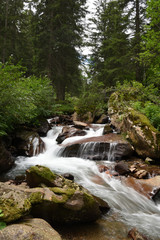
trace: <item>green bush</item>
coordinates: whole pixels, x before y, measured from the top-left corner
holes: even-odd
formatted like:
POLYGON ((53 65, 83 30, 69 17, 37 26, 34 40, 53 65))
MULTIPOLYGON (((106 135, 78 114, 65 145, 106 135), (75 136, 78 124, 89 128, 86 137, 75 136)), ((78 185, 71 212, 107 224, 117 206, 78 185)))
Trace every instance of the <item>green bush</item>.
POLYGON ((75 109, 78 114, 78 115, 82 116, 86 114, 87 112, 91 112, 93 117, 94 117, 97 115, 102 114, 105 110, 107 104, 105 102, 105 92, 103 83, 93 82, 93 83, 86 85, 86 87, 84 91, 82 93, 80 97, 75 103, 75 109))
POLYGON ((69 115, 74 113, 74 107, 73 103, 72 103, 68 101, 56 101, 56 104, 54 106, 54 114, 60 115, 63 114, 69 114, 69 115))
POLYGON ((53 101, 53 90, 51 85, 49 79, 45 78, 37 78, 34 76, 28 77, 28 78, 24 76, 26 70, 22 66, 18 65, 13 65, 10 61, 4 65, 0 63, 0 100, 1 98, 0 107, 0 135, 4 135, 10 130, 14 128, 17 124, 21 124, 33 122, 39 117, 43 116, 47 116, 52 111, 53 101))

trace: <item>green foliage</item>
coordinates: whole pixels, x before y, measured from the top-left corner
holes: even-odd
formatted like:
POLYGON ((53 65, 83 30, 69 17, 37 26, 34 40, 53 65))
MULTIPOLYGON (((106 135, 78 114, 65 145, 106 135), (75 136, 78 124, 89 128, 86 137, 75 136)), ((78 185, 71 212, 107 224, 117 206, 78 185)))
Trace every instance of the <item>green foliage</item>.
POLYGON ((127 83, 129 82, 125 82, 122 86, 120 83, 117 83, 117 89, 121 97, 123 103, 129 107, 130 106, 147 116, 153 126, 159 130, 160 130, 160 103, 159 92, 158 88, 151 84, 146 87, 141 83, 132 81, 134 82, 127 83))
POLYGON ((17 124, 20 124, 33 122, 39 117, 43 116, 47 116, 51 113, 53 104, 53 91, 50 82, 47 78, 37 78, 34 76, 28 78, 24 77, 25 70, 19 65, 13 65, 10 61, 4 65, 2 63, 0 66, 0 100, 1 98, 0 107, 0 135, 3 135, 10 130, 17 124))
POLYGON ((148 5, 147 9, 147 13, 148 21, 146 26, 145 27, 145 32, 147 32, 143 35, 142 50, 142 51, 140 55, 140 59, 143 65, 145 66, 146 70, 146 77, 145 81, 147 84, 152 83, 153 83, 160 88, 160 46, 159 42, 160 36, 160 14, 159 16, 160 8, 160 1, 158 0, 151 0, 147 2, 148 5))
POLYGON ((149 101, 148 101, 144 103, 140 102, 136 102, 132 104, 134 105, 131 105, 137 110, 141 112, 145 115, 147 116, 150 121, 152 125, 160 131, 160 106, 154 104, 149 101))
MULTIPOLYGON (((6 223, 2 221, 0 221, 0 230, 1 230, 6 227, 6 223)), ((0 218, 3 217, 4 214, 3 213, 1 209, 0 210, 0 218)))
POLYGON ((66 114, 72 114, 74 111, 74 107, 73 103, 72 103, 68 101, 59 101, 55 103, 53 111, 55 112, 53 113, 57 115, 66 114))
POLYGON ((103 113, 105 109, 106 106, 105 101, 105 97, 104 84, 99 82, 94 82, 90 84, 87 84, 86 86, 86 90, 85 88, 79 99, 78 98, 75 104, 75 109, 78 114, 82 116, 88 112, 91 112, 93 117, 95 117, 95 116, 103 113))

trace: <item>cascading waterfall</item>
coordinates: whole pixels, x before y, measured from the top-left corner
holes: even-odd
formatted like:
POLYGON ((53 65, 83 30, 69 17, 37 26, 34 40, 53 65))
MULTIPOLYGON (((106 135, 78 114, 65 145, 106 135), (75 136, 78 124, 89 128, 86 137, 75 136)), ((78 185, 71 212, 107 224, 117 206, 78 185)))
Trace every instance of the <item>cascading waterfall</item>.
POLYGON ((115 159, 115 151, 117 144, 116 142, 112 142, 114 143, 110 143, 110 146, 108 154, 108 161, 114 161, 115 159))
MULTIPOLYGON (((91 193, 105 200, 116 213, 121 216, 121 220, 130 226, 135 227, 146 235, 150 236, 156 240, 159 238, 160 230, 160 206, 155 204, 154 202, 141 195, 133 189, 130 188, 122 184, 120 180, 109 176, 108 174, 99 172, 96 162, 86 159, 82 159, 82 151, 85 156, 88 150, 93 151, 95 147, 95 143, 90 144, 90 146, 86 144, 82 144, 81 149, 77 154, 80 157, 62 157, 58 156, 58 152, 62 147, 56 144, 56 140, 57 136, 61 131, 62 127, 53 127, 53 129, 48 132, 47 137, 43 138, 46 146, 46 150, 45 152, 33 157, 18 157, 16 161, 16 166, 7 174, 10 178, 24 172, 29 167, 37 164, 46 166, 55 172, 59 174, 69 173, 74 175, 76 182, 82 185, 88 189, 91 193), (98 177, 102 181, 98 182, 94 179, 98 177)), ((113 164, 116 145, 115 143, 111 143, 109 148, 108 159, 101 163, 107 166, 113 164)), ((103 129, 99 129, 96 131, 90 130, 85 138, 88 136, 95 136, 102 133, 103 129)), ((67 142, 75 142, 75 137, 64 140, 67 142)), ((76 141, 78 139, 82 139, 82 137, 76 137, 76 141)))

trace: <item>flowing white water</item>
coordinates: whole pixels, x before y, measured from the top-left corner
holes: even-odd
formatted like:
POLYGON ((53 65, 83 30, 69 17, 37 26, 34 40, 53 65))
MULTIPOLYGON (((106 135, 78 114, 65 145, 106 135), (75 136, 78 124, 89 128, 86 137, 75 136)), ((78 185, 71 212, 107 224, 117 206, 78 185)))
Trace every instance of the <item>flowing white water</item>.
MULTIPOLYGON (((131 226, 135 227, 143 233, 150 236, 154 239, 158 238, 160 234, 160 206, 157 206, 150 200, 141 195, 134 190, 122 184, 119 180, 109 176, 105 173, 100 173, 98 169, 97 165, 95 161, 87 160, 80 158, 70 158, 56 156, 61 147, 57 145, 57 144, 55 139, 61 131, 62 127, 55 127, 49 131, 47 137, 43 138, 46 146, 46 152, 30 158, 18 157, 16 163, 16 167, 7 174, 12 177, 24 172, 29 167, 37 164, 49 167, 52 170, 60 174, 67 173, 74 175, 75 181, 87 188, 91 193, 101 198, 107 202, 110 206, 115 211, 121 216, 121 220, 131 226)), ((100 136, 103 130, 102 128, 95 131, 90 129, 85 137, 100 136)), ((110 159, 113 161, 114 155, 114 143, 110 149, 110 159)), ((75 141, 75 137, 65 140, 65 143, 75 141)), ((102 164, 109 165, 113 164, 113 162, 105 161, 102 164)), ((83 138, 81 137, 76 137, 76 140, 83 138)))

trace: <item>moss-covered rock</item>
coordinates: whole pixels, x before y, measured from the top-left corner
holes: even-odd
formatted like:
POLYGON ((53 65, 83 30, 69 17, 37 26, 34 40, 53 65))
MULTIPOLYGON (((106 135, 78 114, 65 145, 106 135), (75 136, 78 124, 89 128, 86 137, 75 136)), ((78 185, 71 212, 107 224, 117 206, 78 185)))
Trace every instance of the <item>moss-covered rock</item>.
POLYGON ((28 214, 31 208, 31 204, 28 198, 28 194, 25 193, 22 189, 18 188, 15 186, 11 186, 7 184, 3 183, 0 183, 0 207, 3 213, 3 215, 0 219, 7 223, 10 222, 12 222, 28 214))
POLYGON ((141 113, 126 105, 125 98, 121 99, 121 95, 117 92, 116 92, 111 95, 111 96, 109 100, 108 107, 109 114, 111 118, 111 123, 124 134, 129 141, 134 147, 135 150, 138 154, 139 155, 144 158, 149 157, 156 159, 160 158, 160 132, 153 127, 147 117, 141 113))
POLYGON ((63 177, 53 173, 48 168, 41 166, 36 166, 30 168, 27 172, 29 180, 29 184, 33 179, 34 184, 31 186, 41 185, 41 187, 29 188, 22 188, 19 184, 19 186, 10 185, 6 183, 0 183, 0 207, 3 212, 3 215, 0 220, 9 223, 19 219, 30 213, 35 217, 40 217, 45 219, 51 222, 66 223, 77 222, 88 222, 96 220, 99 218, 103 210, 108 211, 109 209, 108 204, 101 200, 100 201, 89 193, 86 189, 70 180, 63 178, 63 177), (34 181, 36 176, 38 180, 34 181))
MULTIPOLYGON (((45 184, 46 186, 51 187, 57 186, 56 183, 56 181, 57 175, 52 173, 52 172, 49 168, 37 165, 32 167, 26 171, 26 178, 27 184, 31 187, 37 187, 41 185, 41 184, 45 184)), ((60 180, 59 183, 61 186, 60 180)))

